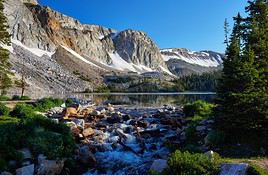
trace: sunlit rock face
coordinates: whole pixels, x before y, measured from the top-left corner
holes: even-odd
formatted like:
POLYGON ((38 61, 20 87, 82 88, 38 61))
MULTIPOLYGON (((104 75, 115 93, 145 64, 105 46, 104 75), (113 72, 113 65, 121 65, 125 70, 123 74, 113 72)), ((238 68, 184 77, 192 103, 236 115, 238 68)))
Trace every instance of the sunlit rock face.
POLYGON ((37 5, 38 4, 37 0, 20 0, 24 3, 28 3, 30 4, 37 5))

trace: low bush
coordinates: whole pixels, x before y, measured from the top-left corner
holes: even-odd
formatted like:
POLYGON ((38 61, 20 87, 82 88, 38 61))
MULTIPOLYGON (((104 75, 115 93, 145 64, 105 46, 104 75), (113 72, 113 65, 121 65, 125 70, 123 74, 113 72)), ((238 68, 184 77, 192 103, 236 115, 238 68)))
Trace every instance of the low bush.
POLYGON ((37 114, 36 113, 34 109, 31 105, 28 105, 24 103, 18 103, 15 107, 10 113, 11 116, 13 117, 22 118, 33 117, 37 114))
POLYGON ((10 98, 6 96, 0 96, 0 101, 6 101, 10 100, 10 98))
POLYGON ((19 122, 19 119, 14 117, 4 116, 0 116, 0 125, 10 124, 14 124, 19 122))
POLYGON ((10 110, 8 107, 7 107, 2 103, 0 103, 0 116, 7 116, 9 114, 10 110))
POLYGON ((22 96, 14 95, 12 98, 12 100, 19 100, 17 101, 22 100, 31 100, 31 98, 27 96, 22 96))
POLYGON ((177 151, 172 154, 171 155, 168 160, 168 167, 164 170, 163 174, 166 175, 211 175, 218 174, 219 172, 220 159, 218 155, 213 156, 213 159, 209 159, 206 155, 197 153, 196 154, 192 154, 188 152, 185 152, 177 151))
POLYGON ((73 99, 68 98, 68 99, 65 100, 66 107, 67 106, 68 106, 76 103, 75 102, 73 99))
MULTIPOLYGON (((0 117, 0 157, 7 162, 10 160, 15 160, 20 163, 21 157, 17 150, 24 147, 30 148, 30 149, 35 156, 42 153, 50 159, 60 159, 64 157, 70 157, 74 150, 75 143, 73 138, 68 127, 64 124, 58 124, 42 116, 37 115, 33 117, 26 117, 19 120, 7 123, 2 123, 1 120, 2 117, 0 117)), ((6 164, 0 162, 2 165, 0 168, 0 171, 7 169, 3 165, 6 164)), ((13 117, 9 117, 9 118, 17 119, 13 117)))
POLYGON ((186 116, 189 117, 199 116, 202 117, 210 117, 212 114, 214 105, 200 100, 194 102, 193 103, 189 103, 184 106, 183 110, 186 116))
POLYGON ((15 107, 9 114, 11 116, 0 116, 0 172, 6 170, 10 170, 15 168, 13 167, 9 167, 7 162, 10 160, 16 160, 19 166, 22 159, 21 152, 20 154, 17 150, 24 147, 28 148, 33 152, 35 156, 42 153, 50 159, 60 159, 64 157, 70 157, 74 151, 75 141, 71 135, 69 127, 62 123, 57 123, 40 115, 36 114, 36 109, 44 109, 59 105, 64 101, 55 99, 49 100, 42 100, 38 102, 38 105, 29 105, 22 103, 18 103, 15 107))
POLYGON ((64 143, 62 135, 58 133, 49 131, 42 131, 42 129, 38 130, 40 129, 36 128, 35 133, 28 138, 27 141, 31 149, 35 155, 42 153, 42 154, 46 155, 49 159, 53 159, 63 157, 61 156, 65 155, 64 143))
POLYGON ((37 111, 43 112, 52 108, 58 106, 62 105, 64 102, 64 100, 60 99, 46 98, 45 98, 38 100, 35 104, 34 102, 34 106, 37 111))
POLYGON ((218 146, 224 142, 225 136, 224 132, 223 132, 219 130, 214 130, 210 131, 207 137, 208 146, 209 145, 211 146, 214 147, 218 146))
POLYGON ((268 173, 266 172, 261 168, 257 165, 253 164, 250 164, 248 170, 247 171, 247 175, 268 175, 268 173))
POLYGON ((74 141, 70 133, 70 131, 68 127, 64 124, 58 124, 53 121, 52 121, 41 116, 35 116, 37 117, 25 119, 25 130, 27 130, 31 132, 27 140, 27 143, 35 154, 42 153, 46 155, 48 158, 53 159, 70 156, 72 154, 75 142, 74 141))
POLYGON ((107 86, 101 85, 100 85, 96 87, 93 92, 100 93, 106 93, 110 92, 110 90, 107 86))

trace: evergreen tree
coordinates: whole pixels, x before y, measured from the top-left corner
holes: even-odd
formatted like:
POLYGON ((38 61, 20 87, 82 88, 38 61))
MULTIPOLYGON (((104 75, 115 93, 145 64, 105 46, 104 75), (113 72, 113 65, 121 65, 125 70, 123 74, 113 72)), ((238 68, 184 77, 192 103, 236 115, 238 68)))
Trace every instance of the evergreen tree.
POLYGON ((248 3, 251 3, 246 9, 250 16, 244 19, 239 14, 234 18, 235 22, 229 44, 226 51, 226 58, 223 64, 224 65, 222 78, 219 82, 218 93, 218 98, 216 112, 216 119, 217 127, 222 130, 227 134, 227 138, 231 138, 235 141, 242 140, 250 135, 259 136, 263 136, 262 141, 267 144, 268 134, 268 98, 267 90, 268 86, 267 82, 268 76, 267 72, 268 70, 268 18, 268 5, 266 0, 256 0, 248 3))
MULTIPOLYGON (((256 0, 248 3, 249 5, 246 9, 249 15, 246 19, 246 28, 247 30, 246 45, 251 48, 255 55, 254 60, 255 60, 254 65, 258 71, 259 76, 256 80, 254 92, 254 97, 251 97, 254 99, 254 103, 257 105, 255 114, 256 122, 256 127, 264 132, 268 133, 268 75, 268 0, 256 0)), ((268 134, 266 135, 268 139, 268 134)))
MULTIPOLYGON (((0 89, 1 95, 6 93, 6 91, 11 85, 11 81, 8 75, 9 73, 9 71, 10 65, 8 61, 9 57, 8 51, 0 47, 0 89)), ((4 0, 0 0, 0 46, 3 45, 10 45, 10 36, 8 32, 7 33, 7 28, 8 28, 6 19, 3 13, 4 8, 3 4, 4 0)))
POLYGON ((225 36, 224 45, 225 43, 228 48, 229 41, 229 37, 228 39, 229 33, 229 24, 227 20, 228 19, 225 19, 224 24, 224 30, 225 36))

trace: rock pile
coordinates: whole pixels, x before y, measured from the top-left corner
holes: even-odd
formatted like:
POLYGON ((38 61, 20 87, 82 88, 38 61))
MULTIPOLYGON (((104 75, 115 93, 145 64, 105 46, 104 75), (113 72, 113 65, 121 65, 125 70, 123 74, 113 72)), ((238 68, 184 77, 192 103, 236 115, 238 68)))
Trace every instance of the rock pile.
POLYGON ((87 105, 78 107, 57 108, 56 113, 54 108, 53 116, 49 111, 47 116, 54 120, 60 120, 65 123, 71 128, 71 132, 78 142, 75 157, 78 161, 92 168, 88 173, 103 174, 119 174, 123 172, 133 172, 133 174, 142 174, 149 170, 154 160, 161 159, 166 159, 168 152, 167 145, 181 142, 180 141, 180 136, 178 131, 181 130, 184 115, 180 107, 178 108, 170 106, 165 106, 162 108, 143 108, 135 109, 136 108, 115 107, 109 104, 107 106, 97 107, 87 105))

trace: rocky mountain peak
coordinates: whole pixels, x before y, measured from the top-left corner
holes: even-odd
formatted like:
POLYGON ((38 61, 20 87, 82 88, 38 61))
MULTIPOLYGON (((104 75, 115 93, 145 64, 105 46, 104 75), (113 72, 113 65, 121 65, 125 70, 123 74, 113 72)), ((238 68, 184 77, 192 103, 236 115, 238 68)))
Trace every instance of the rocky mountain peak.
POLYGON ((144 32, 140 31, 136 31, 129 29, 128 29, 118 33, 113 39, 115 45, 115 49, 119 55, 127 61, 139 65, 141 64, 152 68, 158 68, 160 64, 160 66, 166 67, 164 61, 160 52, 158 48, 155 44, 144 32))

